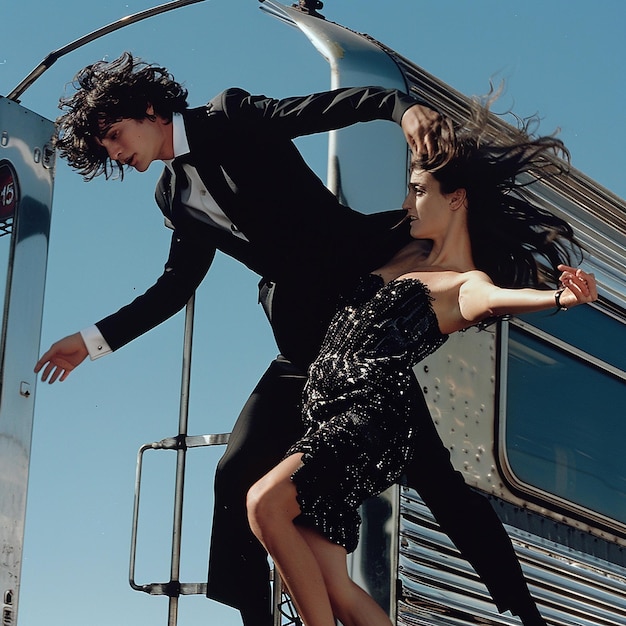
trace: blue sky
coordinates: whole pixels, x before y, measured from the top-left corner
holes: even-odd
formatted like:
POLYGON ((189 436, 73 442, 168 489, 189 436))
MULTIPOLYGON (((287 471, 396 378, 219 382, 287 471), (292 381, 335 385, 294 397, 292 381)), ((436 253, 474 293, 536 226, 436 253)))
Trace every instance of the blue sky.
MULTIPOLYGON (((183 320, 180 314, 117 353, 94 363, 86 362, 61 385, 38 385, 19 619, 20 626, 98 626, 167 623, 167 600, 133 592, 126 581, 136 452, 141 444, 176 434, 183 320)), ((522 117, 539 112, 545 133, 559 127, 576 167, 620 197, 626 197, 623 150, 626 138, 623 116, 626 4, 621 0, 437 0, 326 0, 323 13, 331 20, 374 36, 466 95, 486 93, 490 79, 507 81, 502 102, 522 117)), ((117 31, 62 58, 23 95, 22 105, 53 120, 65 85, 82 66, 102 58, 114 58, 125 50, 168 67, 190 90, 190 105, 199 105, 229 85, 278 97, 325 90, 330 81, 327 64, 301 34, 260 11, 257 0, 208 0, 117 31)), ((57 164, 42 347, 103 317, 143 291, 158 276, 166 257, 169 237, 151 197, 161 167, 154 165, 143 176, 132 171, 123 182, 98 180, 86 184, 61 161, 57 164)), ((220 256, 198 293, 189 433, 228 432, 250 390, 276 351, 256 298, 256 276, 220 256)), ((2 7, 3 35, 0 45, 0 94, 6 95, 51 51, 116 19, 156 5, 144 0, 105 0, 101 2, 21 0, 2 7)), ((147 461, 137 573, 138 582, 165 581, 168 576, 171 485, 174 471, 170 453, 154 453, 147 461)), ((212 475, 220 450, 203 450, 190 453, 189 501, 184 532, 182 580, 198 582, 204 579, 210 522, 212 475)), ((182 598, 179 626, 239 624, 237 613, 203 598, 182 598)), ((315 136, 299 143, 308 161, 324 177, 326 140, 315 136)))

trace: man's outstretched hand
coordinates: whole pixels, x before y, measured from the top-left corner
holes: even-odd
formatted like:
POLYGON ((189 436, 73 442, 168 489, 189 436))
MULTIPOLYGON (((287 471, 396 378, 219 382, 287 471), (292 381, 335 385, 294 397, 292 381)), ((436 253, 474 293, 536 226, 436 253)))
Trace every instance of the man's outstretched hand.
POLYGON ((53 344, 50 348, 39 360, 34 369, 35 373, 42 371, 41 380, 47 381, 51 384, 57 381, 64 381, 74 368, 84 361, 88 354, 87 348, 80 333, 75 333, 64 338, 53 344))

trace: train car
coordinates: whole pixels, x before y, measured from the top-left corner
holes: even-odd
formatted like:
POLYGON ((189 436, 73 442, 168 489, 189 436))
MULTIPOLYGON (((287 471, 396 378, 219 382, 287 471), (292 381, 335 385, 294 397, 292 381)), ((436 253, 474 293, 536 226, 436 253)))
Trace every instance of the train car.
MULTIPOLYGON (((573 168, 568 178, 535 185, 529 193, 539 205, 568 220, 588 251, 584 267, 596 275, 600 290, 599 302, 566 313, 539 313, 507 319, 488 331, 457 332, 445 346, 418 366, 415 372, 442 440, 450 451, 452 462, 471 486, 489 498, 511 538, 530 587, 543 615, 552 625, 613 626, 626 623, 626 464, 621 449, 625 437, 626 319, 626 206, 624 201, 573 168), (563 393, 564 386, 589 393, 563 393)), ((520 621, 508 613, 500 614, 474 570, 460 555, 415 491, 398 486, 364 507, 364 534, 351 565, 353 577, 374 595, 399 625, 430 624, 514 624, 520 621)), ((267 12, 300 30, 329 62, 332 87, 376 84, 414 92, 456 121, 468 111, 469 99, 379 41, 322 18, 313 10, 306 11, 267 0, 262 6, 267 12)), ((328 184, 349 205, 359 207, 389 206, 393 197, 402 197, 408 152, 383 124, 378 128, 363 125, 331 133, 328 184), (368 153, 377 157, 368 163, 363 159, 368 153)), ((491 128, 495 138, 513 133, 513 127, 494 115, 491 128)))

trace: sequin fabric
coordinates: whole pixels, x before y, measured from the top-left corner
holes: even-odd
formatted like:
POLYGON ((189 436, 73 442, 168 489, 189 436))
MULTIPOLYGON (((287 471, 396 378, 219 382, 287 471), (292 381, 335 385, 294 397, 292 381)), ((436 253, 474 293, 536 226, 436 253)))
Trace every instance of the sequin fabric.
POLYGON ((297 489, 301 513, 296 522, 314 527, 331 541, 345 547, 349 553, 357 547, 360 522, 358 507, 366 498, 381 492, 398 480, 411 456, 413 439, 420 434, 413 408, 416 396, 422 393, 412 369, 415 364, 438 348, 448 337, 440 332, 427 287, 416 279, 395 280, 386 284, 378 274, 362 277, 350 297, 345 298, 330 324, 319 355, 310 367, 308 381, 304 391, 303 415, 307 431, 303 438, 291 447, 287 455, 303 452, 303 465, 291 476, 297 489))

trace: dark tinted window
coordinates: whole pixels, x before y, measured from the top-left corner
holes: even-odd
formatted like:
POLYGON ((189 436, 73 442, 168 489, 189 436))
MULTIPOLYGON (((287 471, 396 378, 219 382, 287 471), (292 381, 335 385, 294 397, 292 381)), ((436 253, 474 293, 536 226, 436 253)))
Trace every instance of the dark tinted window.
MULTIPOLYGON (((590 362, 577 351, 571 352, 510 324, 508 349, 505 430, 505 452, 513 473, 521 482, 620 521, 626 524, 626 455, 624 449, 626 438, 626 384, 617 372, 604 370, 601 363, 590 362)), ((582 307, 573 311, 549 317, 544 314, 524 317, 525 321, 560 338, 613 367, 623 368, 626 341, 624 325, 589 307, 582 307)))

